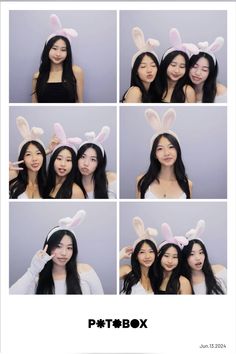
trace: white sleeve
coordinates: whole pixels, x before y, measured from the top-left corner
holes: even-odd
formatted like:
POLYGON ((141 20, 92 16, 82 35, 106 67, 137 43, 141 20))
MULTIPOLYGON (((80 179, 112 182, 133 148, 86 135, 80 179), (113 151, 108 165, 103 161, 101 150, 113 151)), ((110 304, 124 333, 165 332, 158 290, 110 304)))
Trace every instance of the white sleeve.
POLYGON ((90 271, 80 273, 80 280, 82 293, 83 295, 90 294, 104 294, 103 288, 100 280, 97 274, 94 270, 95 269, 88 270, 90 271))
POLYGON ((10 288, 9 293, 12 294, 35 294, 35 291, 37 282, 37 278, 33 276, 30 270, 28 269, 24 275, 13 284, 10 288))
POLYGON ((214 103, 227 103, 227 89, 226 92, 221 95, 216 95, 215 98, 214 103))
POLYGON ((115 180, 109 184, 108 187, 108 198, 111 199, 116 199, 117 197, 117 180, 115 180))
POLYGON ((215 274, 216 278, 219 280, 223 290, 226 295, 227 291, 227 270, 224 266, 221 271, 215 274))

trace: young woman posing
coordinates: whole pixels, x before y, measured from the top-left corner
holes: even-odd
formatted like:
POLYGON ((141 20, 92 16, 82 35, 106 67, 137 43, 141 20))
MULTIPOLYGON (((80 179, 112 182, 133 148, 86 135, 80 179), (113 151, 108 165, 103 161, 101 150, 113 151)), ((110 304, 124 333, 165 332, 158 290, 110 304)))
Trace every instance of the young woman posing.
POLYGON ((30 267, 24 275, 14 284, 10 287, 10 294, 78 294, 82 295, 87 294, 103 294, 101 282, 92 267, 87 264, 83 264, 77 263, 78 248, 75 233, 70 229, 81 222, 85 216, 85 212, 81 210, 72 218, 61 219, 58 226, 52 229, 47 236, 42 250, 38 251, 32 259, 30 267))
POLYGON ((76 37, 77 33, 75 30, 62 28, 59 18, 55 15, 51 15, 50 19, 53 32, 48 38, 45 45, 41 58, 40 71, 34 74, 32 86, 33 90, 32 99, 32 103, 70 103, 83 102, 83 83, 84 81, 82 68, 72 64, 72 55, 70 42, 71 38, 76 37))
POLYGON ((207 42, 199 43, 199 49, 200 51, 198 55, 194 55, 190 58, 189 67, 190 65, 189 75, 190 81, 191 79, 191 84, 195 91, 196 95, 196 102, 211 103, 227 102, 227 88, 223 85, 217 82, 218 69, 218 65, 217 60, 214 53, 220 49, 224 43, 224 39, 221 37, 217 37, 215 41, 209 46, 207 42))
POLYGON ((149 109, 145 111, 145 115, 152 128, 156 130, 157 134, 152 137, 151 141, 153 141, 150 156, 150 165, 147 172, 143 175, 137 177, 137 190, 136 197, 143 199, 160 199, 164 198, 171 199, 187 199, 191 198, 192 192, 192 182, 187 177, 181 155, 181 151, 177 136, 174 132, 169 129, 175 118, 175 112, 172 108, 165 112, 162 122, 156 111, 149 109))
POLYGON ((191 286, 189 280, 180 274, 181 262, 181 249, 187 242, 185 237, 173 236, 172 232, 168 224, 164 223, 161 227, 164 236, 166 241, 162 242, 159 246, 158 255, 156 266, 157 280, 157 294, 176 294, 180 295, 185 294, 192 294, 191 286))
POLYGON ((227 293, 227 272, 226 268, 222 265, 211 265, 209 261, 208 254, 205 246, 203 242, 199 237, 203 232, 205 227, 205 222, 202 220, 200 220, 197 225, 196 229, 191 230, 185 235, 190 242, 183 248, 182 255, 182 273, 191 283, 193 290, 194 294, 199 295, 210 294, 214 294, 219 295, 227 293))
POLYGON ((132 63, 131 80, 130 87, 123 96, 122 101, 124 103, 145 103, 158 102, 157 75, 159 68, 159 64, 157 55, 154 51, 154 47, 159 45, 158 40, 150 39, 145 42, 143 33, 141 29, 137 27, 132 29, 132 33, 134 41, 139 51, 134 55, 132 59, 132 63))
POLYGON ((49 164, 48 169, 47 184, 45 190, 44 198, 53 198, 57 199, 59 198, 84 199, 83 193, 79 186, 75 183, 76 167, 76 151, 75 144, 79 144, 82 140, 78 138, 66 138, 65 133, 63 127, 59 123, 55 123, 54 128, 55 134, 60 142, 56 147, 52 153, 49 164))
POLYGON ((107 160, 105 150, 101 144, 106 140, 110 132, 110 127, 104 126, 101 131, 96 137, 94 132, 86 133, 86 137, 88 140, 84 141, 80 146, 77 154, 78 168, 76 181, 79 186, 83 192, 84 198, 93 199, 101 198, 102 199, 112 199, 116 198, 116 174, 113 172, 106 172, 106 166, 107 160))
POLYGON ((17 162, 9 162, 9 198, 15 199, 42 198, 44 193, 44 189, 46 185, 46 152, 43 143, 40 139, 43 133, 43 129, 34 127, 30 130, 28 123, 25 118, 19 116, 16 119, 16 123, 19 131, 23 139, 19 147, 19 157, 17 162))
POLYGON ((123 248, 120 252, 120 260, 131 257, 131 265, 128 264, 120 266, 120 277, 123 281, 123 287, 121 291, 122 294, 131 295, 137 295, 141 294, 145 295, 154 294, 156 290, 156 284, 155 263, 157 259, 157 249, 155 241, 152 237, 158 234, 156 229, 147 228, 145 231, 144 226, 142 219, 138 217, 133 217, 133 225, 135 230, 138 235, 138 239, 134 243, 133 247, 128 246, 123 248))
POLYGON ((188 43, 182 43, 180 35, 177 29, 173 28, 170 31, 170 41, 173 47, 167 50, 163 56, 160 64, 160 68, 157 81, 158 88, 160 91, 161 102, 168 103, 183 103, 185 102, 190 103, 194 103, 196 100, 195 93, 191 86, 186 84, 188 80, 189 62, 189 57, 187 53, 191 52, 198 53, 198 48, 192 44, 188 43))

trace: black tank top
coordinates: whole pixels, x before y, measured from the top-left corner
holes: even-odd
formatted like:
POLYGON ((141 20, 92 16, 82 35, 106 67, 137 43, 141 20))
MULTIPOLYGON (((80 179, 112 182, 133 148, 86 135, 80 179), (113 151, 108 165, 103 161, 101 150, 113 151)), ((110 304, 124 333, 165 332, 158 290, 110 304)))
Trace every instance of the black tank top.
POLYGON ((49 82, 51 83, 46 83, 46 86, 44 91, 39 94, 38 98, 38 102, 41 103, 75 103, 75 99, 74 94, 72 98, 72 96, 69 90, 68 90, 63 82, 49 82))

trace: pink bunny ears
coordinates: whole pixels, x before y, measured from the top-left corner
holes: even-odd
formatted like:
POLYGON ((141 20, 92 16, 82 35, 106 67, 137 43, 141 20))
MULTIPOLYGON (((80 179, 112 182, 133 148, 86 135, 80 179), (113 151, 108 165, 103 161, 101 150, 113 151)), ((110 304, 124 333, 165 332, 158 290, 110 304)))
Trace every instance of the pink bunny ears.
POLYGON ((80 210, 72 217, 67 217, 60 219, 58 223, 59 225, 51 230, 48 235, 47 238, 47 242, 51 236, 57 231, 62 230, 67 230, 71 231, 74 235, 76 237, 73 231, 73 228, 79 225, 84 221, 86 214, 85 210, 80 210))
POLYGON ((215 65, 216 63, 216 58, 214 53, 221 49, 224 43, 224 38, 222 37, 217 37, 212 44, 209 45, 209 43, 207 41, 198 43, 198 47, 200 52, 204 52, 210 55, 212 58, 214 62, 215 65))
POLYGON ((151 228, 147 228, 145 229, 143 221, 140 217, 137 216, 133 218, 133 226, 136 233, 138 235, 138 239, 136 239, 133 245, 133 250, 139 242, 143 240, 148 239, 152 241, 156 246, 156 240, 152 237, 157 236, 158 232, 157 229, 151 228))
POLYGON ((205 229, 205 221, 203 220, 199 220, 197 224, 195 229, 190 229, 185 235, 186 239, 189 241, 196 239, 201 240, 199 241, 203 242, 201 238, 198 236, 201 236, 203 233, 205 229))
POLYGON ((195 44, 189 43, 183 43, 179 32, 176 28, 171 28, 169 32, 169 36, 170 44, 173 46, 170 48, 164 53, 163 58, 163 59, 170 53, 176 50, 185 52, 188 56, 189 56, 193 54, 197 54, 199 53, 199 49, 198 48, 195 44))
POLYGON ((81 143, 79 147, 80 148, 84 145, 90 143, 94 144, 98 146, 102 152, 103 157, 104 155, 104 149, 102 145, 103 142, 109 137, 110 131, 110 127, 108 126, 103 126, 101 130, 98 134, 97 137, 94 131, 85 133, 86 140, 81 143))
POLYGON ((162 233, 165 239, 159 246, 158 250, 160 251, 160 250, 164 245, 169 244, 175 244, 179 246, 181 250, 182 248, 188 244, 188 241, 186 237, 182 236, 174 236, 172 231, 170 227, 167 223, 163 223, 161 226, 162 233))
POLYGON ((54 132, 57 138, 58 138, 60 142, 54 149, 52 153, 54 153, 55 150, 63 146, 72 148, 75 152, 76 154, 77 152, 77 146, 81 145, 82 139, 78 138, 79 137, 67 138, 64 130, 61 124, 59 123, 54 123, 54 132))
POLYGON ((25 144, 26 143, 33 140, 39 142, 43 147, 45 149, 44 145, 40 138, 44 134, 43 129, 42 129, 38 127, 32 127, 31 130, 27 121, 24 117, 20 116, 19 115, 16 119, 16 124, 18 129, 20 133, 23 138, 23 140, 20 144, 18 150, 18 152, 19 154, 22 148, 25 144))
POLYGON ((146 41, 145 42, 143 31, 138 27, 134 27, 132 30, 132 36, 135 44, 138 50, 138 52, 133 55, 131 64, 133 68, 133 66, 135 61, 139 55, 143 53, 148 52, 152 53, 158 60, 158 57, 156 53, 154 52, 154 48, 160 45, 159 41, 155 39, 149 39, 146 41))
POLYGON ((52 38, 55 36, 60 35, 66 37, 71 43, 71 39, 77 37, 78 35, 78 34, 75 29, 69 28, 63 28, 60 20, 58 16, 54 14, 53 13, 50 17, 50 22, 52 30, 52 32, 48 37, 46 43, 52 38))
POLYGON ((161 119, 156 111, 152 109, 147 109, 145 112, 145 116, 148 122, 152 128, 156 133, 152 136, 151 141, 151 147, 156 137, 160 135, 160 134, 167 133, 173 135, 178 141, 178 137, 170 128, 174 122, 176 118, 176 114, 175 110, 171 108, 172 109, 168 109, 164 114, 163 113, 162 120, 161 119))

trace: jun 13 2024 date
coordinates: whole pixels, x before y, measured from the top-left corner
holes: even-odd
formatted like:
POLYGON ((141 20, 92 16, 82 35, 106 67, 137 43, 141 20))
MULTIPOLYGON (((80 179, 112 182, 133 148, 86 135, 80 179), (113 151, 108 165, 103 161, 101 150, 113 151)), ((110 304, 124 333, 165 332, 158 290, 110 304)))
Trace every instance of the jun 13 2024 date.
POLYGON ((201 344, 199 347, 199 348, 204 349, 214 349, 212 348, 217 349, 226 349, 226 344, 201 344))

